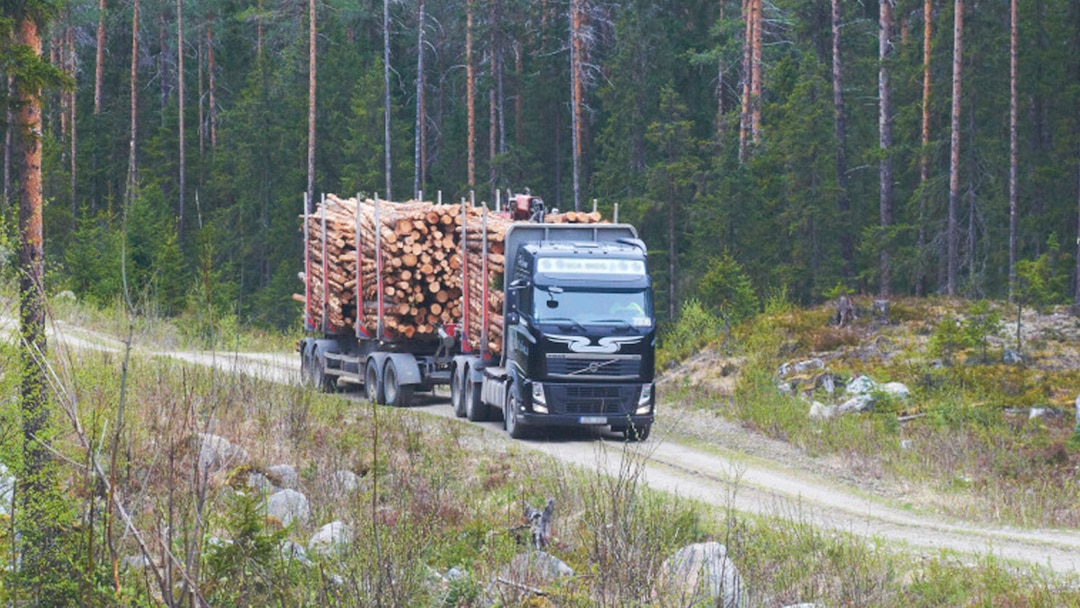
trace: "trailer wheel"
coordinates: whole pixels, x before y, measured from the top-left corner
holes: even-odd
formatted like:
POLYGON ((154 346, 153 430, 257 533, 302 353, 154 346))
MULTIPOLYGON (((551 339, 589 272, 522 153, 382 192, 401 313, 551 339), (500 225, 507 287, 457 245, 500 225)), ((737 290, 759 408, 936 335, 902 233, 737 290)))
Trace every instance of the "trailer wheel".
POLYGON ((374 359, 369 359, 366 366, 365 375, 365 390, 367 399, 380 405, 386 404, 385 395, 378 370, 374 359))
POLYGON ((325 351, 316 345, 311 358, 311 370, 312 386, 317 390, 321 392, 328 393, 334 392, 336 388, 336 380, 325 373, 326 364, 325 355, 325 351))
POLYGON ((507 391, 504 414, 504 425, 507 432, 512 439, 523 439, 527 434, 525 424, 519 420, 519 415, 520 399, 514 386, 510 386, 507 391))
POLYGON ((465 382, 464 365, 454 367, 454 369, 451 380, 451 400, 455 416, 461 418, 466 416, 465 393, 465 382))
POLYGON ((403 385, 399 384, 398 372, 393 358, 387 360, 383 375, 383 389, 385 402, 394 407, 405 407, 409 405, 412 399, 414 389, 413 385, 403 385))
POLYGON ((482 402, 478 383, 471 382, 468 378, 469 374, 467 369, 463 375, 464 394, 464 398, 467 420, 474 422, 481 422, 489 419, 489 408, 482 402))

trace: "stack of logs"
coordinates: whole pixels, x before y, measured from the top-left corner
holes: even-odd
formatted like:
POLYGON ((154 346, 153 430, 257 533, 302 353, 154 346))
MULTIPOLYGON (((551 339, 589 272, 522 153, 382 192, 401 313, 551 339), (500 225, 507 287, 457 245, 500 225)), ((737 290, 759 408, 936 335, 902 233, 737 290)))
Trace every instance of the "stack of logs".
MULTIPOLYGON (((376 202, 328 195, 307 218, 308 232, 306 242, 310 264, 310 322, 316 328, 322 327, 323 303, 323 215, 326 227, 326 328, 329 333, 354 333, 358 316, 365 335, 377 335, 379 291, 381 285, 383 308, 383 330, 388 338, 434 338, 440 326, 456 325, 465 328, 464 340, 474 351, 484 342, 493 355, 501 353, 503 318, 504 235, 512 221, 494 213, 485 213, 477 206, 442 205, 421 201, 399 203, 379 201, 378 210, 378 243, 381 254, 381 276, 376 277, 376 202), (357 224, 360 229, 360 274, 357 278, 357 224), (363 314, 357 313, 358 282, 363 314), (462 248, 462 233, 467 240, 462 248)), ((548 214, 550 223, 594 223, 600 220, 598 213, 548 214)))

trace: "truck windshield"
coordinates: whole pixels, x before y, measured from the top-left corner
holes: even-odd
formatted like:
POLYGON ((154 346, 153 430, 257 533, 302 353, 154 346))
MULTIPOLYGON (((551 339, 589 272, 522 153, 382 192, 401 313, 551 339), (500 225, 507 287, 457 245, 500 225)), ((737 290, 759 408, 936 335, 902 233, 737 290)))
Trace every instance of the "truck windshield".
POLYGON ((569 320, 582 325, 599 325, 608 324, 641 328, 652 327, 652 314, 651 299, 647 290, 621 290, 617 291, 581 290, 574 290, 557 287, 537 286, 533 294, 534 320, 538 323, 565 323, 569 320))

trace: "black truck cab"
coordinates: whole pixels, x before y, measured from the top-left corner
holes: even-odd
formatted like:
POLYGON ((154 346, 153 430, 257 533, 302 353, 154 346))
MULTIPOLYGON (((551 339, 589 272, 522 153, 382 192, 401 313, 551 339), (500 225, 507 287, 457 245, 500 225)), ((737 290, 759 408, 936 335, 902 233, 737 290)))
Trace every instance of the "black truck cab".
POLYGON ((517 390, 518 407, 507 415, 515 417, 514 423, 524 426, 560 426, 605 425, 639 439, 645 439, 653 422, 655 399, 653 391, 656 326, 644 245, 638 239, 620 239, 616 241, 542 241, 522 244, 517 250, 512 269, 508 267, 505 368, 517 390))

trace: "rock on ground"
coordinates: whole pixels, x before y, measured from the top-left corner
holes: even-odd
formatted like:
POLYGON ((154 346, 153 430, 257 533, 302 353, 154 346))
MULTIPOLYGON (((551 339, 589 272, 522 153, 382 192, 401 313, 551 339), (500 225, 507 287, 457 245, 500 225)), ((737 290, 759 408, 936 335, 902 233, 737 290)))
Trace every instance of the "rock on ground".
POLYGON ((305 495, 295 490, 285 489, 270 495, 267 499, 266 507, 268 516, 275 518, 285 526, 294 521, 298 521, 302 524, 307 523, 310 516, 310 510, 308 500, 305 495))
POLYGON ((285 464, 273 465, 267 469, 268 476, 275 486, 285 489, 290 489, 294 490, 298 489, 298 484, 299 480, 297 471, 291 465, 285 464))
POLYGON ((347 524, 339 520, 325 525, 317 532, 312 536, 308 543, 308 550, 312 553, 320 555, 328 555, 348 545, 351 537, 351 531, 347 524))
POLYGON ((709 542, 689 545, 680 549, 661 565, 659 581, 661 588, 676 595, 685 604, 718 606, 722 608, 745 608, 749 605, 742 578, 736 566, 728 556, 724 545, 717 542, 709 542))

